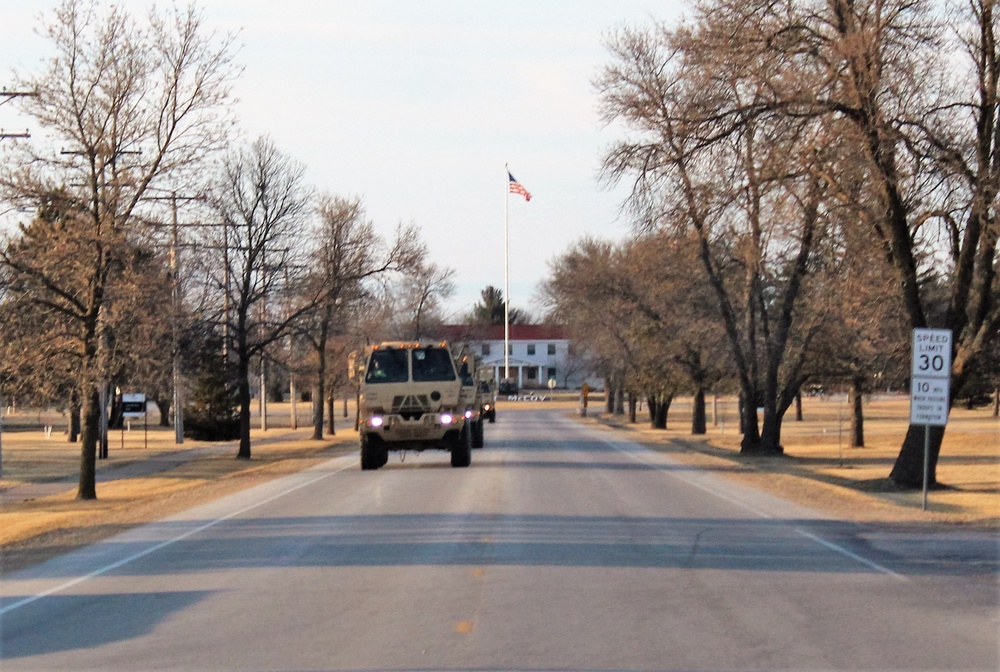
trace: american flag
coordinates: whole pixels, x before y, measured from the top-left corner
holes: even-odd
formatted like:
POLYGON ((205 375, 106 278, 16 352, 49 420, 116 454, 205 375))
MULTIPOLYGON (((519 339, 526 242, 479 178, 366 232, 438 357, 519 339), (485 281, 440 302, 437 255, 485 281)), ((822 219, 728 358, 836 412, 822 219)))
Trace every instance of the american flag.
POLYGON ((509 192, 512 193, 524 196, 526 201, 531 201, 531 195, 512 175, 508 170, 509 184, 509 192))

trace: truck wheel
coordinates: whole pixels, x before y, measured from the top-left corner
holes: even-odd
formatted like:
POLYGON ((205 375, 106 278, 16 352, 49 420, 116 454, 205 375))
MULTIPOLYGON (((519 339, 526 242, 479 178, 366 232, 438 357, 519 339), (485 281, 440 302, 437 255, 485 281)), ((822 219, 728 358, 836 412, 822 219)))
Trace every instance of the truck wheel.
POLYGON ((495 409, 491 409, 489 413, 489 421, 491 424, 496 422, 496 413, 495 409))
POLYGON ((374 470, 379 468, 387 462, 387 451, 381 444, 380 439, 370 437, 363 433, 360 440, 361 466, 361 470, 374 470))
POLYGON ((466 422, 458 438, 451 449, 451 467, 468 467, 471 463, 472 435, 471 428, 472 422, 466 422))
POLYGON ((472 442, 471 444, 472 448, 483 448, 484 444, 484 429, 483 420, 481 417, 480 420, 472 424, 472 442))

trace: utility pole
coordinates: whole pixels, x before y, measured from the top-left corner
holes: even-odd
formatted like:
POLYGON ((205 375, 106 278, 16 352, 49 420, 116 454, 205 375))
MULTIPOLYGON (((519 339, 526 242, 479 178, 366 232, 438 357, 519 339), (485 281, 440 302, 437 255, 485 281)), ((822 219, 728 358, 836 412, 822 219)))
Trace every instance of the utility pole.
POLYGON ((184 440, 183 415, 183 397, 181 389, 179 329, 181 299, 178 256, 179 252, 179 244, 177 198, 176 192, 172 192, 171 196, 172 216, 172 242, 170 250, 170 263, 172 279, 172 292, 174 316, 172 328, 173 334, 172 373, 175 439, 176 444, 183 444, 184 440))
MULTIPOLYGON (((19 97, 38 97, 38 91, 11 91, 4 87, 0 92, 0 105, 19 97)), ((31 138, 30 133, 27 129, 22 133, 13 133, 5 132, 4 129, 0 129, 0 140, 7 138, 31 138)))
MULTIPOLYGON (((204 200, 204 196, 182 196, 172 191, 166 196, 148 196, 143 200, 158 201, 169 201, 171 206, 171 240, 169 248, 169 263, 171 279, 171 293, 173 314, 172 327, 172 404, 174 411, 175 444, 184 444, 183 396, 180 366, 181 357, 179 332, 181 316, 182 296, 180 277, 180 246, 179 233, 181 225, 178 220, 178 201, 197 201, 204 200)), ((192 226, 190 223, 183 226, 192 226)))

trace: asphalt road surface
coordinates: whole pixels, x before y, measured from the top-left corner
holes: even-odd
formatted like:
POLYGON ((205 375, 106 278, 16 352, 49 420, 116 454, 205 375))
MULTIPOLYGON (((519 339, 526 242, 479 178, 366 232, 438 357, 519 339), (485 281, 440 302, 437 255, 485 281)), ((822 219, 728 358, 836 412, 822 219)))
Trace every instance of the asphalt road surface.
POLYGON ((842 670, 999 669, 998 542, 994 535, 954 529, 860 525, 837 521, 621 440, 608 430, 577 424, 562 411, 501 412, 469 469, 452 469, 444 451, 395 456, 380 471, 360 472, 356 454, 259 486, 0 580, 0 670, 368 670, 372 669, 563 670, 842 670))

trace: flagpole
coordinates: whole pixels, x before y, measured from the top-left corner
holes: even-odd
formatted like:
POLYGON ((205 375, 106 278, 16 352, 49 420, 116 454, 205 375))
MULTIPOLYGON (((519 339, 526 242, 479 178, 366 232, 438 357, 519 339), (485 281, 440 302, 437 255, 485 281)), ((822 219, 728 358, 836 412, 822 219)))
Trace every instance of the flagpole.
POLYGON ((504 172, 504 270, 505 277, 504 284, 504 379, 508 381, 510 377, 509 368, 509 355, 510 351, 509 340, 509 242, 508 207, 510 184, 509 165, 505 163, 504 172))

